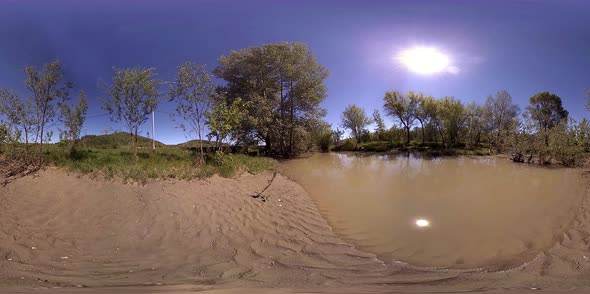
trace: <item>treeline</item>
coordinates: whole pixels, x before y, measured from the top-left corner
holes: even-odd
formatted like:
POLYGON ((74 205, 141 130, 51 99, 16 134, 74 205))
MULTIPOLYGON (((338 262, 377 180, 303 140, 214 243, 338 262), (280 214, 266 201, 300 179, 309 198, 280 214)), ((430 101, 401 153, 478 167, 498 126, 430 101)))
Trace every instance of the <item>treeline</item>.
MULTIPOLYGON (((486 99, 482 105, 473 102, 465 103, 453 97, 437 98, 412 91, 405 94, 395 91, 386 92, 383 99, 383 113, 396 121, 398 125, 386 130, 379 110, 374 110, 372 116, 367 115, 364 109, 355 105, 349 105, 341 115, 341 126, 350 131, 355 144, 376 141, 387 141, 393 146, 406 147, 410 145, 435 146, 446 148, 463 148, 472 149, 486 147, 489 153, 508 153, 513 161, 546 164, 556 161, 567 166, 580 164, 590 150, 590 126, 586 118, 577 123, 570 117, 568 111, 563 108, 561 98, 554 94, 543 92, 533 95, 523 111, 513 102, 510 94, 503 90, 486 99), (372 123, 376 126, 372 132, 368 128, 372 123)), ((342 149, 343 144, 351 144, 350 140, 341 141, 343 130, 337 129, 327 136, 335 144, 342 149)))
MULTIPOLYGON (((327 70, 317 62, 306 46, 300 43, 276 43, 234 51, 219 58, 219 64, 210 74, 204 66, 189 61, 178 66, 176 78, 171 81, 159 80, 154 68, 136 68, 114 69, 112 81, 100 84, 104 94, 102 109, 109 113, 113 121, 122 122, 129 133, 134 156, 137 157, 137 141, 139 130, 149 119, 151 114, 164 99, 176 104, 174 119, 183 131, 194 136, 200 143, 198 161, 202 162, 204 153, 202 142, 205 138, 215 142, 221 151, 230 142, 243 148, 264 143, 266 154, 287 157, 295 156, 314 148, 320 134, 331 128, 322 119, 326 112, 319 104, 327 97, 324 82, 328 75, 327 70), (225 80, 225 85, 217 85, 213 82, 214 76, 225 80)), ((38 146, 38 154, 43 153, 43 146, 53 135, 49 128, 58 125, 61 140, 69 142, 71 153, 75 153, 88 108, 88 104, 84 92, 80 91, 78 101, 73 103, 70 98, 70 93, 74 88, 74 84, 64 80, 62 63, 54 61, 39 69, 32 66, 25 67, 27 95, 22 96, 14 90, 0 89, 0 113, 5 119, 0 126, 0 149, 14 143, 38 146)))
MULTIPOLYGON (((246 151, 249 147, 264 144, 265 155, 291 157, 319 148, 327 152, 335 145, 340 150, 352 149, 367 142, 385 142, 390 149, 414 146, 445 148, 488 149, 488 153, 508 153, 514 161, 546 163, 556 161, 566 165, 576 165, 589 150, 590 131, 587 120, 574 122, 563 107, 560 97, 547 92, 539 93, 529 98, 529 104, 523 109, 516 105, 507 91, 501 91, 487 98, 483 104, 465 103, 453 97, 436 98, 413 91, 404 94, 396 91, 389 91, 384 94, 382 110, 375 110, 369 115, 359 106, 349 105, 342 114, 340 126, 351 133, 352 139, 343 140, 344 130, 334 129, 322 119, 327 111, 319 106, 327 95, 324 83, 328 75, 327 70, 319 64, 305 45, 300 43, 276 43, 233 51, 219 58, 217 67, 210 73, 203 65, 187 62, 178 66, 176 75, 172 81, 160 81, 154 68, 134 68, 114 69, 111 81, 100 85, 103 91, 102 108, 114 121, 123 123, 129 133, 134 156, 137 157, 137 140, 140 130, 161 102, 166 100, 176 106, 174 118, 181 130, 196 139, 199 144, 196 162, 201 164, 204 159, 204 139, 212 141, 221 151, 231 145, 246 151), (392 128, 386 128, 382 115, 392 118, 398 123, 392 128), (221 86, 214 83, 215 76, 225 81, 221 86)), ((72 83, 64 79, 63 66, 58 60, 38 68, 29 65, 25 69, 26 96, 10 89, 0 89, 0 114, 5 118, 0 124, 0 152, 6 153, 8 147, 25 146, 25 153, 43 154, 43 145, 53 136, 52 130, 58 129, 60 141, 69 143, 70 154, 75 155, 88 108, 87 96, 72 83), (71 98, 73 92, 78 93, 75 100, 71 98)))

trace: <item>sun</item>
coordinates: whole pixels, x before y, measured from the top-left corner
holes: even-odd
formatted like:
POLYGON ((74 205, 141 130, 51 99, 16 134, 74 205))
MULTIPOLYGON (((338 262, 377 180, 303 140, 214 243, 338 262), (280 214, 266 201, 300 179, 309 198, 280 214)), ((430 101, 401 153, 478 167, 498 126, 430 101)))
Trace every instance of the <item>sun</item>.
POLYGON ((450 67, 450 62, 449 57, 441 52, 437 49, 432 47, 417 47, 409 49, 400 52, 397 58, 401 63, 411 71, 416 73, 425 75, 443 72, 446 71, 452 71, 452 67, 450 67))
POLYGON ((430 222, 428 220, 424 219, 417 219, 415 222, 416 226, 421 227, 428 227, 430 226, 430 222))

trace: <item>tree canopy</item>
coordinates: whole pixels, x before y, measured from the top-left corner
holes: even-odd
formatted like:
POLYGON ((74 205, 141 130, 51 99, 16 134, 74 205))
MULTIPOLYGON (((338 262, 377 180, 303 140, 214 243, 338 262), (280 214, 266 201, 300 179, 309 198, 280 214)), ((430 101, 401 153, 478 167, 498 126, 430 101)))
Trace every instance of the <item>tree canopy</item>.
POLYGON ((341 119, 341 123, 344 128, 351 130, 353 136, 357 142, 361 142, 361 136, 365 128, 373 122, 366 114, 363 108, 356 105, 348 105, 342 114, 341 119))
POLYGON ((396 91, 389 91, 385 93, 384 102, 384 108, 387 115, 395 117, 406 131, 406 135, 407 139, 405 143, 410 144, 410 130, 416 118, 416 111, 421 94, 411 91, 404 95, 396 91))
POLYGON ((189 62, 186 62, 178 67, 177 76, 171 85, 169 92, 170 101, 176 100, 176 114, 180 117, 179 126, 185 132, 195 133, 199 141, 199 156, 197 161, 200 165, 204 160, 204 155, 202 139, 202 133, 204 132, 205 120, 205 115, 212 103, 213 97, 215 93, 215 86, 212 81, 212 78, 206 70, 205 66, 189 62))
POLYGON ((265 143, 268 152, 285 156, 292 156, 304 150, 297 150, 296 138, 305 138, 312 130, 303 126, 309 125, 307 121, 322 118, 325 114, 325 110, 321 108, 320 104, 327 96, 324 82, 328 75, 327 70, 317 62, 315 58, 305 45, 301 43, 276 43, 234 51, 219 58, 219 66, 213 71, 216 76, 225 80, 227 84, 222 89, 229 104, 238 97, 254 105, 243 118, 241 137, 236 140, 243 142, 259 141, 265 143))
POLYGON ((114 121, 123 121, 132 135, 132 145, 134 157, 137 157, 137 138, 139 129, 148 119, 151 112, 155 110, 159 102, 160 95, 159 90, 161 83, 157 78, 153 68, 139 68, 120 69, 115 69, 114 71, 111 85, 105 85, 107 98, 103 99, 104 109, 108 111, 114 121))

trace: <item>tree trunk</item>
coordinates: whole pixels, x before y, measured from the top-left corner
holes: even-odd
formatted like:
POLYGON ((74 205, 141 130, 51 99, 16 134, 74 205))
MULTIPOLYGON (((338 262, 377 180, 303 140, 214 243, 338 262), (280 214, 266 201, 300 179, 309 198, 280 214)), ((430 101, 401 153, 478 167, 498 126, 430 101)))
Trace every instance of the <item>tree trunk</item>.
POLYGON ((410 143, 410 127, 408 126, 406 127, 407 141, 407 145, 411 144, 410 143))
POLYGON ((439 127, 436 128, 438 129, 440 136, 441 134, 441 138, 442 144, 445 148, 446 147, 444 135, 442 129, 439 127))
POLYGON ((137 135, 138 131, 136 130, 135 129, 133 136, 133 152, 134 158, 137 162, 138 158, 138 155, 137 150, 138 150, 137 146, 138 138, 137 139, 138 133, 137 135))
POLYGON ((198 159, 197 157, 197 164, 200 165, 204 163, 204 153, 202 139, 201 131, 200 126, 200 120, 197 119, 197 130, 199 141, 200 155, 198 159))
POLYGON ((284 158, 286 155, 285 143, 284 124, 285 120, 284 116, 284 104, 285 104, 284 100, 283 79, 282 74, 279 75, 280 98, 280 110, 279 141, 279 146, 281 154, 284 158))
POLYGON ((290 81, 290 89, 289 93, 290 101, 290 117, 289 138, 289 144, 290 154, 293 155, 294 153, 294 105, 294 101, 295 97, 291 94, 293 91, 293 83, 294 82, 290 81))
POLYGON ((40 142, 39 140, 40 146, 40 152, 42 155, 43 151, 43 138, 44 128, 45 122, 44 124, 45 116, 45 109, 43 112, 42 119, 40 123, 40 142))
POLYGON ((25 146, 29 147, 28 146, 28 142, 29 144, 28 139, 28 129, 25 127, 23 127, 25 135, 25 146))
POLYGON ((425 143, 425 134, 424 125, 422 120, 420 120, 421 127, 422 137, 422 145, 426 144, 425 143))

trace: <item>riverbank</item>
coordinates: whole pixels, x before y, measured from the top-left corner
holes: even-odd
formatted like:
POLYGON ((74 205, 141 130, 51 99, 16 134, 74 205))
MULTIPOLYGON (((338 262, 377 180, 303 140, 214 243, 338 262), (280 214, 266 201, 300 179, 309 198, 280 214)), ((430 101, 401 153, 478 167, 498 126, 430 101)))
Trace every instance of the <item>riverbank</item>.
POLYGON ((66 287, 54 291, 92 293, 111 292, 106 287, 119 286, 119 292, 144 291, 180 292, 184 289, 240 289, 254 293, 265 287, 267 292, 284 291, 343 291, 355 292, 420 291, 525 290, 536 288, 557 290, 590 287, 590 283, 585 277, 590 271, 589 250, 590 234, 590 202, 585 199, 569 229, 557 239, 552 247, 542 251, 531 261, 511 270, 492 272, 484 270, 451 270, 413 267, 402 263, 384 263, 374 255, 360 251, 335 235, 303 188, 296 183, 279 174, 265 192, 268 201, 252 198, 266 187, 273 174, 266 172, 257 175, 243 174, 235 178, 212 177, 206 180, 148 180, 145 185, 126 184, 121 180, 69 173, 57 168, 47 168, 36 175, 20 178, 0 189, 0 287, 26 292, 36 288, 66 287))
POLYGON ((387 153, 392 154, 406 152, 410 152, 417 153, 429 156, 458 156, 463 155, 468 156, 479 155, 477 156, 493 155, 492 151, 488 148, 484 146, 476 147, 473 148, 459 147, 448 148, 443 145, 435 143, 412 143, 408 145, 386 141, 373 141, 358 143, 353 142, 350 138, 334 146, 332 150, 338 152, 358 152, 381 153, 387 153))

